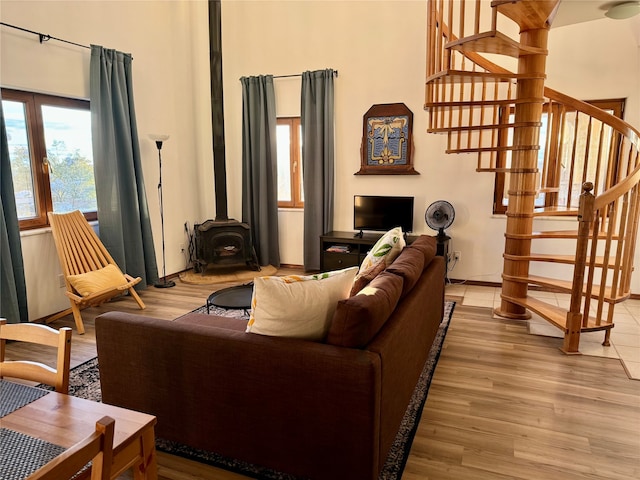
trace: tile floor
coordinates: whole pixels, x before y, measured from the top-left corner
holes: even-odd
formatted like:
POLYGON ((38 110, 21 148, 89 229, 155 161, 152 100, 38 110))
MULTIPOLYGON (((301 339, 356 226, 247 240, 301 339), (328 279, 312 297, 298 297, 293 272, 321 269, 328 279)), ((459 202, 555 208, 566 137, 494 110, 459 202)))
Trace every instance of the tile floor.
MULTIPOLYGON (((630 299, 616 306, 614 317, 615 325, 611 334, 609 347, 602 346, 604 332, 591 332, 581 334, 580 343, 580 352, 585 355, 619 358, 625 370, 630 378, 640 380, 640 300, 630 299)), ((462 297, 462 305, 494 308, 500 306, 500 288, 460 284, 449 284, 446 288, 447 296, 462 297)), ((558 329, 535 314, 528 321, 530 334, 559 337, 563 336, 558 329)), ((554 302, 560 306, 568 305, 570 296, 566 294, 559 294, 551 292, 529 291, 530 295, 539 297, 547 302, 554 302)))

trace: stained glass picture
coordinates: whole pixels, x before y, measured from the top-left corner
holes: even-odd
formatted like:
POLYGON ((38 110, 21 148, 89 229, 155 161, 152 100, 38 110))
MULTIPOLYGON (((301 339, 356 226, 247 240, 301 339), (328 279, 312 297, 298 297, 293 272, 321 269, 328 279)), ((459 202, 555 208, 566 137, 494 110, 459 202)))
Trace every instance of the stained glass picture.
POLYGON ((412 167, 412 129, 413 113, 402 103, 382 104, 372 106, 363 117, 363 136, 361 150, 362 157, 360 170, 355 174, 406 174, 410 175, 419 174, 412 167))

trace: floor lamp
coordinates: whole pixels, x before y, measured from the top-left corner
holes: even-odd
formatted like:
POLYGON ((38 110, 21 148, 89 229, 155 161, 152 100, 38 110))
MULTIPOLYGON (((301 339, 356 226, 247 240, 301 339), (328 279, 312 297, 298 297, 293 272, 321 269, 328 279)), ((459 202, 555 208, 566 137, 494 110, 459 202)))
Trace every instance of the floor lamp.
POLYGON ((168 288, 176 286, 174 281, 167 281, 166 274, 165 246, 164 227, 163 201, 162 178, 162 166, 161 151, 163 144, 169 137, 169 135, 164 135, 150 134, 148 137, 155 141, 158 150, 159 168, 159 178, 158 189, 161 221, 162 241, 162 253, 163 271, 162 280, 157 282, 153 287, 160 288, 168 288))

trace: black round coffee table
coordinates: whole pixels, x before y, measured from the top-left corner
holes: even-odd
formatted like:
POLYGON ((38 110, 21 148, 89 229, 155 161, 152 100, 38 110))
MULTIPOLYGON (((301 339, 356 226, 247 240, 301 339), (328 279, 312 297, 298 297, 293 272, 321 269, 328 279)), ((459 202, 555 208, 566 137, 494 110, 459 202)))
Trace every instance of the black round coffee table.
POLYGON ((246 284, 225 288, 212 293, 207 299, 206 303, 207 313, 209 313, 210 306, 218 307, 228 309, 243 309, 247 312, 251 307, 251 302, 253 290, 253 282, 251 282, 246 284))

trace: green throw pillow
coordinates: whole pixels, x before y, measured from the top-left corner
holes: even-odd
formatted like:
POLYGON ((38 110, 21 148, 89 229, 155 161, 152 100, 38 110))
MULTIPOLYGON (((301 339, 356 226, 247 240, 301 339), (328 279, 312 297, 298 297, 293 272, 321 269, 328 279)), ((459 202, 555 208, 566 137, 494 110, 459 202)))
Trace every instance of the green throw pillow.
POLYGON ((363 274, 376 266, 380 262, 384 262, 386 266, 390 265, 400 253, 406 244, 401 227, 396 227, 387 232, 376 242, 363 261, 358 272, 363 274))

